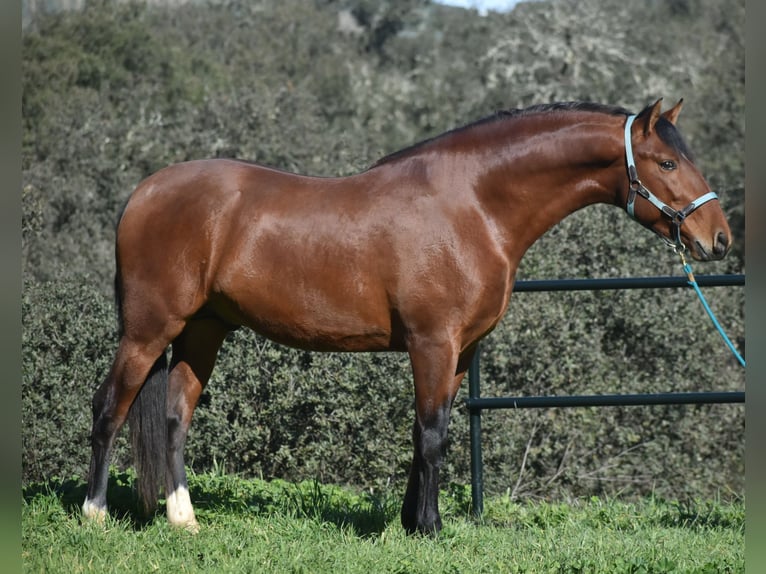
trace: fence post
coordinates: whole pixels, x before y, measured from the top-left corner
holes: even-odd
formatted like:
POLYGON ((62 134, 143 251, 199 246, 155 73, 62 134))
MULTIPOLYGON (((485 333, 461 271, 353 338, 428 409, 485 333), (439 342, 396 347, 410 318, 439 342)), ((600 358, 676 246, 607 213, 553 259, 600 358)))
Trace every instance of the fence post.
MULTIPOLYGON (((483 512, 483 469, 481 443, 481 409, 469 406, 470 414, 470 439, 471 461, 471 476, 472 512, 474 516, 479 517, 483 512)), ((469 399, 480 399, 480 345, 477 345, 469 367, 469 399)))

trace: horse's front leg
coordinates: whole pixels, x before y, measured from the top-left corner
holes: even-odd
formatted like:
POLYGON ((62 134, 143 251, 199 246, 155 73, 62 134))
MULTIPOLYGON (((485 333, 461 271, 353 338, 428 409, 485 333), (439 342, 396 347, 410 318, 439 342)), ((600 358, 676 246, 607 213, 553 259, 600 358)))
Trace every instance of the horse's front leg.
POLYGON ((414 454, 407 488, 401 513, 402 525, 408 533, 434 534, 443 528, 438 507, 439 481, 439 472, 447 442, 447 434, 451 407, 466 369, 458 366, 458 350, 452 340, 441 344, 426 341, 416 345, 411 345, 409 350, 414 378, 416 401, 416 414, 413 432, 414 454))

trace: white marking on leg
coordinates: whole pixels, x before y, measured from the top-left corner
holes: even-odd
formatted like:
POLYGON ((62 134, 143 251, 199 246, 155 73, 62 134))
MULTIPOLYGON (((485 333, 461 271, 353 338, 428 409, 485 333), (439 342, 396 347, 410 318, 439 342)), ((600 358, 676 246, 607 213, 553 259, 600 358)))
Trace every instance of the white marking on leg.
POLYGON ((166 503, 168 520, 172 525, 182 527, 194 533, 199 532, 199 525, 196 519, 188 490, 184 486, 180 486, 173 492, 167 496, 166 503))
POLYGON ((92 520, 98 523, 104 523, 107 512, 106 506, 102 507, 97 505, 86 497, 82 507, 82 513, 84 518, 88 520, 92 520))

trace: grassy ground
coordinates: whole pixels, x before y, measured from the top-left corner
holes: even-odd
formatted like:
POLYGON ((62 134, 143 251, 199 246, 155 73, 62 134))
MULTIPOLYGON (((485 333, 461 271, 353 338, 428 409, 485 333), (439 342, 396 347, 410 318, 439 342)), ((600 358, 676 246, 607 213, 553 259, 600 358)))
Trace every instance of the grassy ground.
POLYGON ((744 572, 744 504, 715 502, 674 503, 651 499, 633 503, 595 498, 571 504, 517 503, 500 496, 485 501, 485 515, 479 524, 469 516, 470 496, 466 487, 452 487, 440 497, 446 528, 437 538, 406 537, 398 522, 399 494, 373 495, 312 483, 292 484, 279 481, 268 482, 211 474, 191 476, 190 486, 202 529, 196 536, 170 528, 163 515, 146 522, 136 518, 129 474, 112 474, 110 481, 111 515, 104 526, 80 523, 79 506, 84 496, 84 484, 79 481, 53 481, 24 488, 22 520, 22 563, 26 572, 200 572, 411 573, 558 572, 565 573, 744 572))

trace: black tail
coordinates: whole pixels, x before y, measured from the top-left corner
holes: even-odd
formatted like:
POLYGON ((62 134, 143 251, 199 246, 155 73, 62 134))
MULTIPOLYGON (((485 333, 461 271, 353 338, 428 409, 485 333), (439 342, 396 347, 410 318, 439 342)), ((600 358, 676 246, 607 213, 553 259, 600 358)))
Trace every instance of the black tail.
POLYGON ((137 488, 140 501, 147 515, 152 514, 157 506, 160 490, 164 485, 166 466, 167 440, 167 409, 166 405, 168 370, 166 353, 164 351, 153 366, 142 388, 130 409, 129 416, 130 433, 134 459, 137 475, 137 488))

